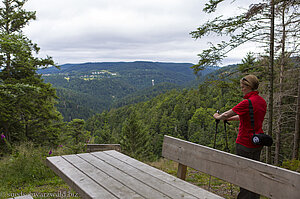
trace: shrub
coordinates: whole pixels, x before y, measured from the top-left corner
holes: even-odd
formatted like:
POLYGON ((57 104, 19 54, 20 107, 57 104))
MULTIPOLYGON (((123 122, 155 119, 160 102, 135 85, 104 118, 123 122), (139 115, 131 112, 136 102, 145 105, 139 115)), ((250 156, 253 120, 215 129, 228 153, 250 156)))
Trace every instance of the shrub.
POLYGON ((283 162, 282 167, 293 171, 300 172, 300 160, 295 160, 296 159, 292 160, 288 160, 283 162))

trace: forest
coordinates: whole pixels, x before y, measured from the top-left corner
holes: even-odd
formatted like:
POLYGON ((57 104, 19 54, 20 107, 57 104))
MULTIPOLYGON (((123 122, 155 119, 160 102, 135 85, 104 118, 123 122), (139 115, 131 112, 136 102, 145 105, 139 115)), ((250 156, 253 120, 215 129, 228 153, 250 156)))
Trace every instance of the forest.
POLYGON ((62 113, 65 121, 70 121, 76 118, 87 119, 94 114, 107 110, 136 102, 144 101, 173 88, 179 88, 196 86, 207 74, 217 69, 217 67, 210 67, 202 71, 200 77, 195 76, 191 68, 192 64, 184 63, 140 62, 104 62, 76 64, 67 64, 63 65, 58 69, 53 67, 38 71, 42 76, 46 83, 50 83, 56 88, 58 99, 58 111, 62 113))
MULTIPOLYGON (((176 79, 185 82, 184 78, 176 76, 184 72, 174 73, 175 78, 162 82, 155 87, 147 87, 141 82, 141 90, 133 87, 136 83, 117 78, 109 78, 103 85, 100 79, 94 87, 103 87, 97 90, 97 97, 103 95, 102 91, 109 92, 109 88, 118 88, 118 93, 110 94, 120 98, 111 106, 106 103, 112 100, 104 97, 97 101, 90 93, 82 93, 73 88, 56 87, 55 82, 62 81, 64 85, 68 81, 56 75, 46 77, 41 74, 50 74, 50 69, 59 68, 51 57, 41 58, 34 57, 41 49, 22 33, 22 29, 32 20, 36 20, 36 13, 22 9, 27 0, 3 0, 0 9, 0 162, 0 191, 21 186, 30 181, 44 179, 52 175, 46 168, 38 166, 29 167, 23 165, 29 156, 38 163, 41 157, 58 154, 68 154, 84 152, 86 143, 120 143, 123 152, 137 159, 145 161, 156 161, 160 159, 163 135, 169 135, 213 148, 216 123, 212 116, 217 110, 223 112, 231 108, 241 101, 243 97, 239 87, 239 79, 248 74, 255 74, 260 80, 260 94, 269 103, 263 128, 265 132, 273 137, 274 143, 271 147, 264 147, 262 161, 294 170, 300 172, 299 144, 300 124, 300 98, 299 19, 299 1, 271 0, 252 5, 242 15, 222 20, 221 16, 204 24, 190 33, 192 38, 199 39, 210 34, 227 35, 230 39, 210 47, 199 54, 199 62, 186 68, 197 74, 210 67, 217 69, 208 74, 200 81, 193 82, 193 86, 177 86, 173 84, 176 79), (266 49, 264 54, 249 53, 235 66, 218 68, 227 53, 248 41, 257 42, 266 49), (101 102, 110 109, 97 109, 101 102), (26 151, 36 151, 35 155, 26 155, 26 151), (125 95, 126 92, 132 94, 137 91, 134 95, 125 95), (89 105, 80 108, 85 103, 89 105), (25 146, 22 151, 19 146, 25 146), (53 83, 49 83, 52 77, 53 83)), ((216 141, 216 149, 235 153, 235 141, 238 129, 238 122, 230 122, 225 132, 224 125, 220 123, 216 141)), ((215 12, 220 1, 210 1, 203 12, 215 12)), ((82 84, 83 80, 77 79, 74 85, 92 89, 96 81, 89 81, 89 85, 82 84)), ((75 75, 65 70, 70 76, 75 75)), ((151 76, 146 83, 151 82, 151 76)))

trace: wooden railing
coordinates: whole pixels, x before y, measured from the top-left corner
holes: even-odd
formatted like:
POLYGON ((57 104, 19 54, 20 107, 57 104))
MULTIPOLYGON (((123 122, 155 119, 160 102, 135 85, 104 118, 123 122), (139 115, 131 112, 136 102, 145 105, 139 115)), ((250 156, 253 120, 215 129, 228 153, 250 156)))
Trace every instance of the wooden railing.
POLYGON ((244 188, 246 189, 270 198, 276 198, 281 199, 285 198, 290 199, 300 199, 300 173, 295 172, 271 165, 256 161, 232 154, 193 143, 168 136, 164 136, 162 155, 166 158, 175 161, 179 163, 178 172, 178 177, 184 179, 186 174, 186 167, 190 167, 205 173, 216 177, 244 188))

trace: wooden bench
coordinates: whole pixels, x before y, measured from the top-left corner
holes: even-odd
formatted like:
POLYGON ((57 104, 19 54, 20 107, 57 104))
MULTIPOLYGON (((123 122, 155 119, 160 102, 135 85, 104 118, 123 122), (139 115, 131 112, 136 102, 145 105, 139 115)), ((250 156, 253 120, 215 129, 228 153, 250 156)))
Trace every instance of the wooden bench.
POLYGON ((100 151, 115 150, 121 152, 121 148, 120 144, 87 144, 86 152, 93 152, 100 151))
POLYGON ((108 151, 88 153, 69 155, 50 157, 48 157, 46 162, 49 167, 58 175, 83 198, 109 199, 112 198, 126 198, 130 199, 135 198, 151 198, 155 199, 168 198, 180 199, 184 198, 195 199, 220 199, 221 197, 214 194, 164 172, 123 154, 113 150, 112 151, 108 151))
POLYGON ((175 161, 179 163, 177 176, 183 179, 185 178, 187 166, 221 179, 239 186, 270 198, 276 198, 281 199, 285 198, 292 199, 300 199, 300 173, 295 172, 285 169, 260 162, 252 160, 228 153, 193 143, 168 136, 164 136, 162 155, 166 158, 175 161))

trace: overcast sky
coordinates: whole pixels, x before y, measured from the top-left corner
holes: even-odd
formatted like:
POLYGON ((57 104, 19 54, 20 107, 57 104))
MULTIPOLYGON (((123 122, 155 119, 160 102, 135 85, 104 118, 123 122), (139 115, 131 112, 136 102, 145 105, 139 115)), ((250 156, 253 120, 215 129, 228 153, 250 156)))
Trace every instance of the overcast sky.
MULTIPOLYGON (((237 7, 242 7, 247 8, 251 1, 246 1, 245 5, 240 4, 245 0, 238 0, 233 3, 222 3, 217 13, 211 15, 203 13, 204 0, 29 0, 25 5, 25 9, 29 11, 36 11, 37 20, 33 21, 24 29, 24 33, 35 43, 41 48, 39 57, 52 56, 56 64, 92 62, 121 61, 153 61, 198 63, 198 54, 204 49, 208 48, 207 42, 214 42, 222 40, 216 37, 210 36, 200 40, 193 39, 189 33, 194 30, 207 20, 215 17, 220 14, 227 15, 235 14, 242 11, 237 7)), ((234 51, 229 54, 227 59, 224 60, 223 65, 240 62, 247 52, 253 51, 253 47, 247 45, 234 51)))

